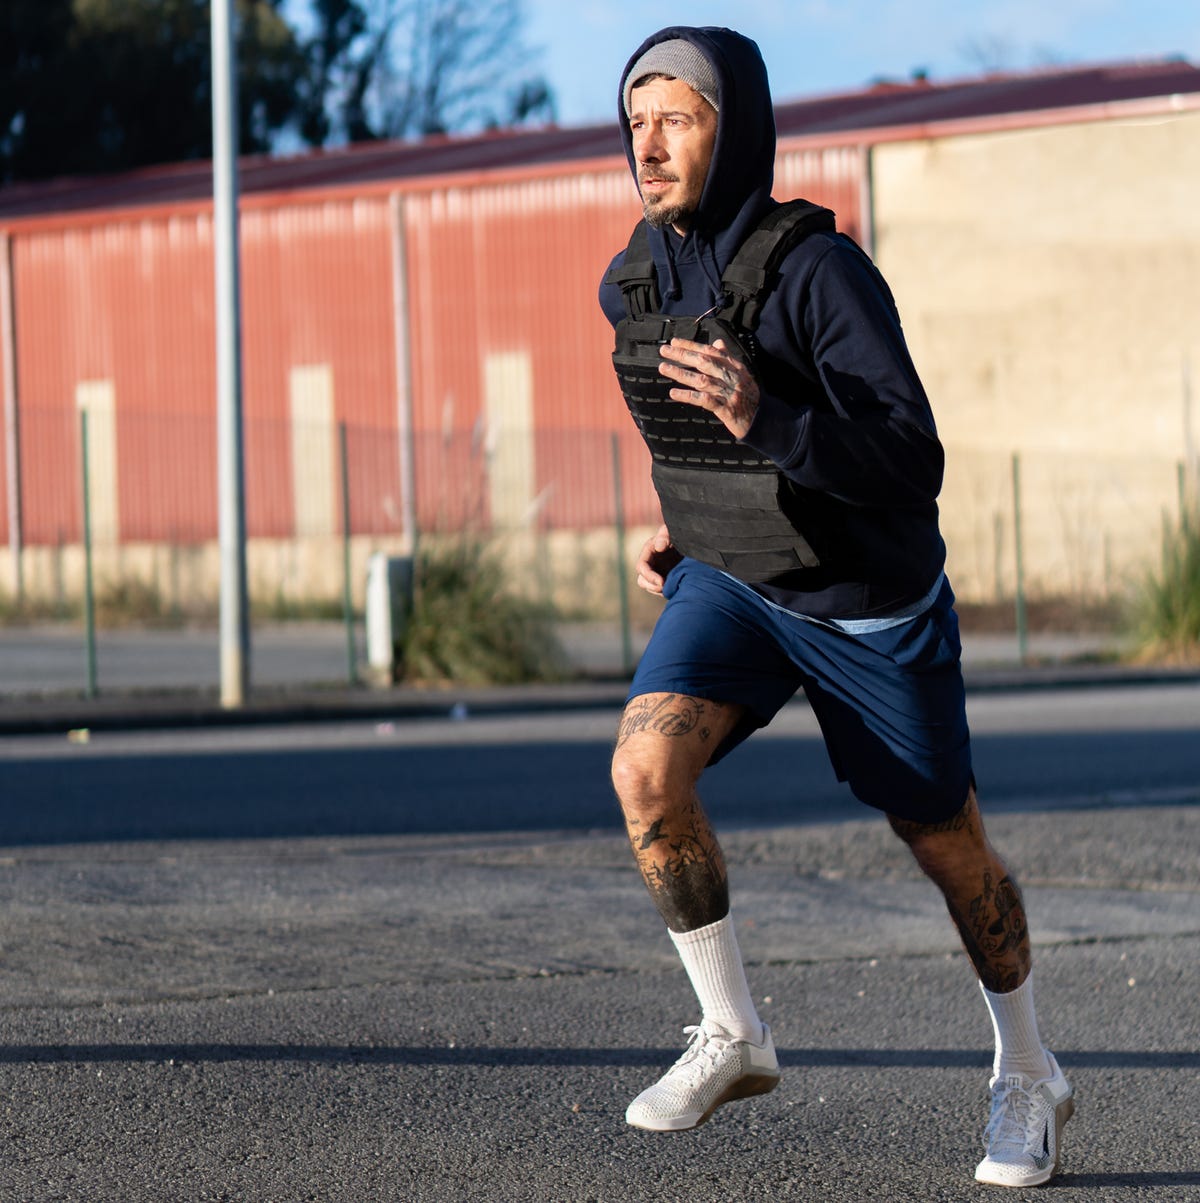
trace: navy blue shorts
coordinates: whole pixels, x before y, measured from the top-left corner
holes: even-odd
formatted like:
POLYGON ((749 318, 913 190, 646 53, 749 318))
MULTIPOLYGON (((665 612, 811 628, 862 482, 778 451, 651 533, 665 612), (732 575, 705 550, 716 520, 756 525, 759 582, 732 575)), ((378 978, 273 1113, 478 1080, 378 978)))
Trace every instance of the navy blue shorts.
POLYGON ((948 581, 926 613, 886 630, 853 635, 787 614, 722 572, 687 558, 669 573, 663 590, 667 601, 633 679, 629 697, 662 691, 746 706, 744 720, 714 752, 713 764, 765 724, 802 688, 820 724, 833 769, 861 801, 903 819, 929 825, 949 818, 964 806, 973 777, 954 597, 948 581))

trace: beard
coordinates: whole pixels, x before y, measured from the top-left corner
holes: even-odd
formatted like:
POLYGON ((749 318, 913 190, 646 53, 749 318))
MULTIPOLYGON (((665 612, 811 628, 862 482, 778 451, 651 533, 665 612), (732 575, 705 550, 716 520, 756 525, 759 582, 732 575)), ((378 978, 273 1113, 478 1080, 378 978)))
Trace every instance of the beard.
MULTIPOLYGON (((677 225, 683 228, 687 227, 697 208, 699 197, 688 195, 670 202, 665 201, 661 196, 652 193, 648 196, 642 195, 643 215, 648 225, 656 229, 671 225, 677 225)), ((656 169, 653 173, 654 178, 664 179, 676 183, 680 182, 678 176, 665 173, 656 169)))
POLYGON ((671 225, 687 226, 694 211, 693 207, 685 203, 665 204, 655 198, 643 201, 643 215, 648 225, 656 229, 671 225))

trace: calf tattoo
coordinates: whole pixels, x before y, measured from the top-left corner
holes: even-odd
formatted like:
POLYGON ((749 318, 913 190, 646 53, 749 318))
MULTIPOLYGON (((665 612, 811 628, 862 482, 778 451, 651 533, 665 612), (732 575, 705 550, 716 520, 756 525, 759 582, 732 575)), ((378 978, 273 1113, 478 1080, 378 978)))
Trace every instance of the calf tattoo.
POLYGON ((722 919, 729 912, 729 890, 723 854, 698 802, 696 798, 678 823, 671 824, 664 818, 658 818, 644 827, 636 818, 629 821, 630 840, 640 871, 657 909, 669 928, 675 931, 693 930, 722 919))
POLYGON ((951 912, 969 956, 984 986, 995 994, 1016 989, 1028 974, 1031 959, 1026 918, 1020 893, 1013 879, 1007 875, 994 885, 992 874, 985 871, 982 892, 971 900, 965 914, 953 907, 951 912))
POLYGON ((1027 922, 1019 889, 985 839, 973 788, 964 807, 943 822, 927 825, 888 816, 894 831, 910 845, 923 870, 940 886, 967 953, 984 987, 996 994, 1015 990, 1028 975, 1031 959, 1027 922))

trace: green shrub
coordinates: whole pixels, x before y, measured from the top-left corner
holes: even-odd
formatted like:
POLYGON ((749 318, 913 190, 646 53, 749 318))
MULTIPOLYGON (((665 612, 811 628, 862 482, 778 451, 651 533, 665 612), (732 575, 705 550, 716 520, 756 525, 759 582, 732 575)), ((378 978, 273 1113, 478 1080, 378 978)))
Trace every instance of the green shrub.
POLYGON ((40 598, 16 598, 4 591, 0 591, 0 626, 24 626, 34 624, 78 620, 81 610, 79 602, 56 601, 40 598))
MULTIPOLYGON (((112 629, 133 625, 152 626, 172 625, 174 621, 156 585, 134 578, 124 578, 103 583, 93 597, 96 627, 112 629)), ((79 622, 83 620, 84 604, 82 597, 74 597, 55 600, 42 597, 26 597, 18 600, 0 592, 0 625, 24 625, 36 623, 79 622)))
POLYGON ((567 675, 567 662, 554 632, 554 613, 551 605, 519 597, 511 588, 504 566, 495 550, 477 539, 466 536, 422 548, 416 562, 413 607, 403 639, 403 678, 410 681, 474 684, 509 684, 541 680, 561 680, 567 675))
POLYGON ((1146 575, 1138 592, 1135 604, 1136 625, 1142 659, 1172 662, 1194 662, 1200 659, 1200 511, 1188 515, 1175 527, 1165 531, 1161 569, 1146 575))
POLYGON ((126 577, 104 582, 96 591, 94 601, 96 626, 102 628, 118 628, 130 626, 162 626, 172 624, 169 610, 157 585, 136 577, 126 577))

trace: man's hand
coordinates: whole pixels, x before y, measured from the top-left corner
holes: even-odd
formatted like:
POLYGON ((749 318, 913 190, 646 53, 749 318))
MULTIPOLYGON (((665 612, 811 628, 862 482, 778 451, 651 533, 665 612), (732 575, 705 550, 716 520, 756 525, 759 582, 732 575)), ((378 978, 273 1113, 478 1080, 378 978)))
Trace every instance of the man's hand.
POLYGON ((637 585, 653 595, 662 595, 664 580, 669 571, 682 559, 681 554, 672 546, 667 526, 663 524, 653 537, 644 544, 636 564, 637 585))
POLYGON ((749 430, 759 407, 759 391, 757 383, 746 364, 731 354, 722 339, 707 344, 681 339, 673 339, 660 347, 659 372, 680 385, 669 390, 672 399, 704 408, 715 415, 736 438, 742 439, 749 430))

